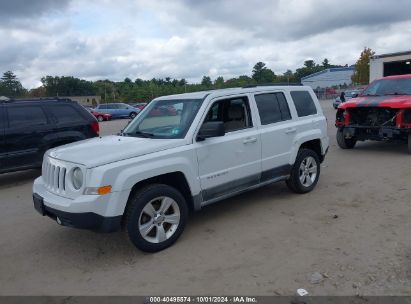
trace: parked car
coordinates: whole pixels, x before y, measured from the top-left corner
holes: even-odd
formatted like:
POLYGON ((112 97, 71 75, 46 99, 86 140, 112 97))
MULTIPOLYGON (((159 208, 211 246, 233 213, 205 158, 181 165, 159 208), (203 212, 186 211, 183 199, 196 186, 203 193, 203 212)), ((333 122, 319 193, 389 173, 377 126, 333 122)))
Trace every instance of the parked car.
POLYGON ((143 110, 148 103, 135 103, 137 104, 133 104, 132 106, 139 109, 140 111, 143 110))
POLYGON ((162 250, 173 244, 182 233, 186 223, 189 209, 196 210, 231 196, 275 182, 285 181, 292 192, 307 193, 314 189, 319 179, 321 164, 328 150, 327 124, 320 105, 312 89, 305 86, 271 86, 191 93, 160 97, 152 101, 143 112, 130 122, 121 135, 98 138, 49 150, 44 160, 42 176, 36 179, 33 186, 34 207, 42 215, 56 220, 61 225, 110 232, 124 227, 132 243, 141 250, 151 252, 162 250), (183 109, 181 115, 174 115, 170 112, 160 117, 151 117, 152 109, 175 107, 183 109), (58 172, 64 172, 62 179, 58 179, 58 172))
POLYGON ((167 106, 157 106, 153 108, 150 109, 149 116, 174 116, 178 114, 178 113, 175 107, 166 105, 167 106))
POLYGON ((99 134, 99 126, 97 121, 88 111, 78 104, 70 100, 56 99, 45 99, 41 100, 20 100, 0 101, 0 173, 9 172, 32 168, 41 167, 43 156, 46 150, 69 143, 98 136, 99 134))
POLYGON ((336 116, 337 138, 338 145, 344 149, 353 149, 358 140, 363 141, 367 140, 388 141, 402 141, 408 144, 408 151, 411 155, 411 74, 407 75, 389 76, 373 81, 364 91, 360 96, 340 105, 338 108, 336 116))
MULTIPOLYGON (((345 91, 345 101, 347 101, 358 96, 361 92, 363 90, 359 89, 361 90, 353 90, 345 91)), ((334 110, 335 108, 336 110, 341 103, 342 103, 339 95, 338 97, 336 97, 333 103, 334 110)))
POLYGON ((108 103, 106 104, 99 104, 94 110, 98 112, 108 113, 112 115, 112 118, 130 118, 132 119, 137 116, 137 115, 140 111, 140 110, 130 105, 122 103, 108 103))
POLYGON ((111 114, 107 113, 100 112, 93 110, 95 109, 89 108, 91 109, 87 109, 99 122, 106 121, 107 121, 111 120, 112 116, 111 114))

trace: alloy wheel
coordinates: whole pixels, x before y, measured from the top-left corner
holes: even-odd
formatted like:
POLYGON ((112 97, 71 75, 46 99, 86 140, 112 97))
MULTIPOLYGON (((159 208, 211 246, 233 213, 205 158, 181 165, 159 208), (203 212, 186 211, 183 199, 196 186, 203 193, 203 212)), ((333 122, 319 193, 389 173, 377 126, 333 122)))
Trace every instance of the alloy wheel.
POLYGON ((299 177, 301 184, 305 187, 309 187, 315 182, 317 175, 317 165, 315 160, 312 156, 308 156, 302 161, 299 170, 299 177))
POLYGON ((170 239, 176 231, 180 222, 180 209, 176 201, 169 197, 165 196, 156 198, 147 203, 140 213, 138 224, 138 228, 141 235, 145 240, 151 243, 160 243, 170 239))

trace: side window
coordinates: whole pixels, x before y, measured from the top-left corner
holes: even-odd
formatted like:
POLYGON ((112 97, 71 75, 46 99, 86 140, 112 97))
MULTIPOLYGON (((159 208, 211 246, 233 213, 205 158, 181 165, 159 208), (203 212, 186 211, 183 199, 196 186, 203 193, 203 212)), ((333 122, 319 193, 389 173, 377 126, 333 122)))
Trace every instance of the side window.
POLYGON ((279 107, 281 112, 281 116, 283 121, 292 119, 290 111, 286 98, 283 93, 276 93, 277 101, 278 99, 279 107))
POLYGON ((96 108, 99 109, 107 109, 107 105, 100 105, 96 108))
POLYGON ((123 104, 119 104, 118 107, 120 109, 126 109, 129 107, 127 105, 123 104))
POLYGON ((299 117, 307 116, 312 115, 317 113, 317 110, 313 100, 309 92, 305 91, 292 91, 291 94, 293 100, 299 117))
POLYGON ((30 105, 32 106, 13 106, 7 107, 8 116, 9 120, 9 127, 35 126, 36 125, 47 125, 47 120, 46 116, 44 112, 40 106, 30 105))
POLYGON ((57 119, 58 123, 70 123, 81 122, 84 120, 83 119, 80 113, 76 111, 76 110, 73 106, 67 105, 49 105, 48 107, 47 105, 47 110, 57 119))
POLYGON ((232 99, 220 100, 213 104, 206 117, 205 122, 210 121, 220 121, 224 122, 226 132, 230 132, 252 127, 251 114, 248 99, 247 97, 241 97, 232 99))
POLYGON ((267 94, 263 94, 255 95, 255 98, 262 125, 265 125, 282 121, 291 119, 289 108, 287 102, 283 93, 269 93, 267 94))
POLYGON ((277 99, 276 95, 273 93, 269 94, 264 94, 256 95, 255 98, 262 126, 263 125, 265 125, 281 121, 281 113, 277 99))

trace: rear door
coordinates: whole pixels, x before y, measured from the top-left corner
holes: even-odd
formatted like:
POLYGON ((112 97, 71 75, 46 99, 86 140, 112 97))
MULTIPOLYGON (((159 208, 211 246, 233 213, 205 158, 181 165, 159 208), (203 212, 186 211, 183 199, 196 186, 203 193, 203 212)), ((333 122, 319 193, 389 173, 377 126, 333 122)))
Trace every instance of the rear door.
POLYGON ((31 104, 11 104, 6 107, 6 114, 8 118, 8 124, 5 129, 5 142, 7 149, 8 156, 7 163, 7 167, 14 168, 36 166, 41 164, 43 153, 42 139, 50 130, 50 123, 43 108, 39 104, 33 103, 31 104))
POLYGON ((129 116, 130 110, 132 108, 124 104, 119 104, 117 105, 118 107, 118 115, 124 117, 125 117, 129 116))
POLYGON ((279 91, 275 92, 259 93, 254 95, 260 119, 260 125, 262 148, 262 171, 261 180, 262 182, 283 176, 288 175, 291 167, 289 163, 290 158, 291 148, 297 132, 297 128, 294 124, 288 103, 285 96, 284 92, 279 91))
POLYGON ((117 105, 115 104, 109 104, 105 105, 106 109, 105 111, 106 113, 110 113, 112 116, 113 117, 118 117, 118 112, 117 105))
POLYGON ((0 173, 5 167, 5 165, 7 161, 7 157, 5 140, 4 131, 6 123, 5 118, 4 108, 3 104, 0 103, 0 173))

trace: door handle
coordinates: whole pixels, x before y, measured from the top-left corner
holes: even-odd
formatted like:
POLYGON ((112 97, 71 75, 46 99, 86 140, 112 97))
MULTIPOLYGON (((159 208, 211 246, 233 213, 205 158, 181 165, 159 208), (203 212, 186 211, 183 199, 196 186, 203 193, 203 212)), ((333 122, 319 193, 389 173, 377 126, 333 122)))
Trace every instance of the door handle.
POLYGON ((246 138, 243 142, 243 144, 246 144, 253 143, 257 142, 257 138, 253 137, 248 137, 250 138, 246 138))
POLYGON ((287 129, 286 129, 285 133, 288 134, 296 132, 298 130, 295 128, 289 128, 287 129))

